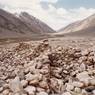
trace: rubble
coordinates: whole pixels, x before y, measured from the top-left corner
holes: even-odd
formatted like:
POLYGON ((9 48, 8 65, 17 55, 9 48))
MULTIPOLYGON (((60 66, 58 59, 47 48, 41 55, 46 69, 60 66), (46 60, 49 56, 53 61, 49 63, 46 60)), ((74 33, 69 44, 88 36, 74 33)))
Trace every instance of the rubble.
POLYGON ((29 44, 25 43, 19 43, 18 46, 15 47, 10 50, 6 49, 2 49, 0 52, 0 95, 55 95, 81 95, 94 95, 95 93, 95 52, 91 50, 84 50, 73 48, 55 47, 51 47, 49 44, 48 40, 44 40, 43 42, 38 44, 37 46, 33 46, 29 44))

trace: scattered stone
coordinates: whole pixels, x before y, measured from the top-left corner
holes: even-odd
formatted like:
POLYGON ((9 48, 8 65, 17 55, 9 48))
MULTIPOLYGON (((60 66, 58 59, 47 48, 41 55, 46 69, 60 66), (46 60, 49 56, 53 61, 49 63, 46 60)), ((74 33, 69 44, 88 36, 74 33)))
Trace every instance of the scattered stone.
POLYGON ((23 87, 26 87, 28 85, 28 81, 26 80, 22 80, 21 83, 23 87))
POLYGON ((18 92, 22 93, 23 91, 23 86, 21 84, 19 77, 15 77, 15 79, 10 82, 10 89, 11 89, 13 93, 18 93, 18 92))
POLYGON ((2 92, 4 88, 2 87, 0 87, 0 94, 2 92))
POLYGON ((73 86, 81 88, 84 87, 84 84, 81 82, 76 81, 72 83, 73 86))
POLYGON ((66 90, 69 91, 70 91, 74 89, 74 86, 72 84, 68 83, 66 85, 66 90))
POLYGON ((29 72, 26 76, 26 80, 29 81, 35 81, 33 80, 38 79, 39 76, 37 75, 38 74, 34 75, 30 73, 29 72))
POLYGON ((36 89, 35 87, 31 86, 27 86, 24 90, 30 95, 35 95, 36 89))
POLYGON ((84 89, 88 92, 93 92, 91 91, 95 90, 95 87, 93 86, 89 86, 84 89))
POLYGON ((39 87, 40 87, 47 90, 49 87, 48 88, 48 83, 46 81, 42 81, 39 83, 39 87))
POLYGON ((88 50, 84 50, 83 52, 82 50, 82 55, 85 56, 86 56, 90 53, 89 52, 88 50))
POLYGON ((94 95, 95 95, 95 90, 92 91, 94 95))
POLYGON ((9 90, 7 89, 3 91, 3 95, 8 95, 9 94, 9 90))
MULTIPOLYGON (((73 49, 72 47, 64 48, 61 46, 56 47, 52 47, 49 45, 49 41, 46 39, 47 40, 43 40, 43 42, 37 45, 33 46, 32 46, 26 42, 27 43, 21 43, 14 47, 10 49, 6 48, 2 48, 2 50, 0 46, 0 95, 46 95, 90 95, 94 95, 95 93, 95 63, 95 51, 91 49, 92 50, 82 50, 75 47, 73 49)), ((74 43, 77 43, 77 41, 74 41, 74 43)))
POLYGON ((45 92, 40 92, 38 93, 36 94, 38 95, 49 95, 45 92))
POLYGON ((88 76, 88 72, 84 71, 85 72, 79 73, 78 72, 77 77, 79 81, 81 81, 85 82, 86 80, 90 80, 91 79, 89 75, 88 76))
POLYGON ((90 84, 94 86, 95 86, 95 78, 94 78, 90 80, 90 84))
POLYGON ((75 87, 75 92, 77 93, 81 93, 81 88, 75 87))
POLYGON ((61 95, 71 95, 70 92, 65 92, 61 95))
POLYGON ((80 66, 80 71, 85 71, 86 70, 86 66, 83 62, 80 66))

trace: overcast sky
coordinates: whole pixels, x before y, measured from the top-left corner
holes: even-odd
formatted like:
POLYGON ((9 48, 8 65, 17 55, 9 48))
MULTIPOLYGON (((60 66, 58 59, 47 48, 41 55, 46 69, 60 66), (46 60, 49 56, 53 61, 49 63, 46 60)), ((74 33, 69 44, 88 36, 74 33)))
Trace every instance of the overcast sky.
POLYGON ((95 0, 0 0, 0 8, 2 8, 10 12, 15 13, 15 12, 20 13, 21 11, 25 11, 38 18, 43 21, 51 27, 56 30, 60 29, 60 28, 64 27, 69 24, 75 21, 83 19, 95 13, 95 0))

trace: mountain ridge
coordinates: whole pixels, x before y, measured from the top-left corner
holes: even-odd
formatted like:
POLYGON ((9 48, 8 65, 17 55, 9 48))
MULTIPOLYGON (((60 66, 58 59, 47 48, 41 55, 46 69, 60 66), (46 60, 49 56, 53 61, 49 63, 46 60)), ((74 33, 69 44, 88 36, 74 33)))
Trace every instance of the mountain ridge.
MULTIPOLYGON (((27 14, 31 17, 29 18, 27 16, 28 21, 26 20, 21 19, 21 13, 19 17, 17 17, 17 16, 2 9, 0 9, 0 38, 14 38, 27 37, 31 37, 38 36, 36 37, 43 35, 48 35, 50 33, 56 32, 55 31, 43 22, 36 18, 32 16, 27 13, 27 14), (33 22, 37 23, 33 25, 33 22), (41 24, 41 29, 39 25, 39 24, 41 24), (28 22, 29 20, 31 20, 30 21, 28 25, 28 22), (30 24, 32 23, 31 27, 30 25, 29 24, 30 24), (48 29, 47 30, 47 31, 44 30, 48 29), (32 18, 34 19, 30 19, 31 18, 32 18), (45 29, 44 27, 45 25, 45 29)), ((24 11, 23 13, 25 13, 24 11)))
MULTIPOLYGON (((94 33, 95 31, 95 14, 92 15, 80 21, 76 21, 76 22, 70 24, 64 28, 60 29, 60 32, 63 34, 69 34, 67 35, 71 34, 69 35, 75 35, 76 34, 77 36, 79 33, 82 37, 82 35, 86 36, 86 34, 87 34, 94 33), (85 33, 85 34, 84 35, 84 33, 85 33), (77 33, 78 33, 78 34, 77 34, 77 33)), ((88 34, 87 36, 89 36, 88 34)), ((92 34, 92 35, 93 35, 94 34, 92 34)))

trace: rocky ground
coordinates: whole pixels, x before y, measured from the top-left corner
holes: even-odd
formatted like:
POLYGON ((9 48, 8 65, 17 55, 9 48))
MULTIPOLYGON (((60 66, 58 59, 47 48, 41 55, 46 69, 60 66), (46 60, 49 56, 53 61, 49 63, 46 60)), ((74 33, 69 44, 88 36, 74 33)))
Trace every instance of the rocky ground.
POLYGON ((68 39, 70 40, 64 39, 52 39, 48 40, 44 40, 39 42, 27 42, 14 44, 8 45, 0 46, 0 95, 95 95, 95 50, 94 45, 95 41, 87 39, 87 40, 82 39, 74 40, 68 39))

